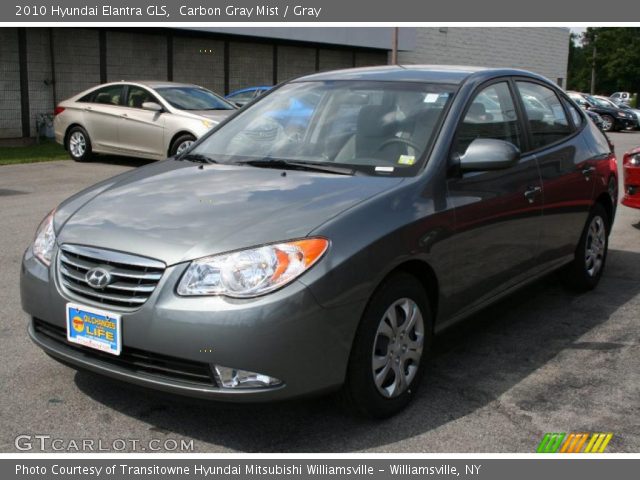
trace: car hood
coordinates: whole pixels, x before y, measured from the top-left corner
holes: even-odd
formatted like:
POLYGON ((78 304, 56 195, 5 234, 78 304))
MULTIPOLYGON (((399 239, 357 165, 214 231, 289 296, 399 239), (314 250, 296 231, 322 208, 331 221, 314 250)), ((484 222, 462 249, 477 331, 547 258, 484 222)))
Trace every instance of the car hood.
POLYGON ((188 161, 168 160, 143 167, 121 176, 114 182, 104 182, 73 197, 59 207, 55 221, 59 244, 69 243, 87 245, 127 252, 161 260, 169 265, 205 256, 267 243, 303 237, 329 219, 357 204, 402 182, 401 178, 338 175, 312 172, 261 168, 235 165, 200 165, 188 161))
POLYGON ((238 110, 192 110, 187 113, 189 113, 200 117, 204 117, 219 123, 220 122, 225 119, 229 116, 238 110))

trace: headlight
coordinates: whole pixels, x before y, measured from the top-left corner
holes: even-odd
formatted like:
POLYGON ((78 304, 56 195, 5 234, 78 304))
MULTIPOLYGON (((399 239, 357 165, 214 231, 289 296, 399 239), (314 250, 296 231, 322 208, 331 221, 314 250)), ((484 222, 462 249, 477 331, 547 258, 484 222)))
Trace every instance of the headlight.
POLYGON ((640 166, 640 154, 639 154, 632 156, 629 161, 629 163, 630 165, 635 167, 640 166))
POLYGON ((263 246, 230 253, 206 257, 193 261, 184 274, 178 286, 177 293, 184 296, 205 295, 223 295, 231 297, 246 298, 262 295, 286 285, 310 268, 320 259, 327 249, 329 244, 328 240, 321 238, 306 239, 263 246))
POLYGON ((617 115, 621 117, 626 118, 627 116, 627 114, 623 112, 617 112, 617 115))
POLYGON ((55 244, 56 238, 53 226, 53 220, 55 209, 54 209, 45 217, 37 229, 32 248, 34 255, 48 267, 50 264, 53 251, 55 244))

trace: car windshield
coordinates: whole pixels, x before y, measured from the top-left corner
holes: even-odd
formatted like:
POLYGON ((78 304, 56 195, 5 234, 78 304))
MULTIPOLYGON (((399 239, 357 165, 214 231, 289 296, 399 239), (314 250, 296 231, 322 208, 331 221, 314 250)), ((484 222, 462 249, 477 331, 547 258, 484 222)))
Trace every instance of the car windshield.
POLYGON ((444 112, 456 88, 450 85, 400 82, 361 81, 312 81, 287 84, 265 95, 258 101, 205 138, 192 152, 206 156, 220 163, 247 163, 264 166, 270 161, 281 164, 288 162, 301 162, 349 168, 363 173, 408 176, 415 175, 423 162, 425 154, 433 141, 444 112))
POLYGON ((233 105, 210 91, 203 88, 183 86, 184 87, 169 87, 157 88, 156 92, 173 107, 182 110, 232 110, 236 108, 233 105))
POLYGON ((606 100, 591 96, 588 97, 589 101, 598 106, 606 108, 618 108, 618 106, 607 100, 606 100))

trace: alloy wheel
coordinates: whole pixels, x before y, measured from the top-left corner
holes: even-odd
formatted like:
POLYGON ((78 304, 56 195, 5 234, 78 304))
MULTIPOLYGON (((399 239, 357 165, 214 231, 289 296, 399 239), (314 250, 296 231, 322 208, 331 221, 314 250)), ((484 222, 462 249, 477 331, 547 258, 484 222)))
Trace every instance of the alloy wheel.
POLYGON ((73 157, 78 158, 82 157, 86 151, 86 139, 83 133, 78 131, 72 133, 69 140, 69 148, 73 157))

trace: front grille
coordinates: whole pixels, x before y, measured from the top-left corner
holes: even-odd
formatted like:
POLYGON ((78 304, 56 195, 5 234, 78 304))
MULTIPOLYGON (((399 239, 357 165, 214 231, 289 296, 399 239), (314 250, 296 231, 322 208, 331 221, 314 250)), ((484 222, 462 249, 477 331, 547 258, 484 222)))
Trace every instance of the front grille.
POLYGON ((58 264, 59 278, 63 287, 74 295, 104 305, 129 309, 136 308, 144 304, 153 292, 165 270, 165 264, 156 260, 113 251, 89 247, 65 244, 61 246, 58 256, 58 264), (111 276, 112 282, 103 288, 95 288, 89 285, 85 277, 87 272, 96 267, 104 268, 111 276))
POLYGON ((33 327, 36 334, 44 336, 53 341, 66 347, 82 353, 86 356, 132 372, 138 372, 167 379, 200 384, 211 387, 215 385, 209 365, 205 363, 180 359, 124 346, 119 357, 104 352, 68 342, 65 329, 45 322, 39 319, 33 318, 33 327))

